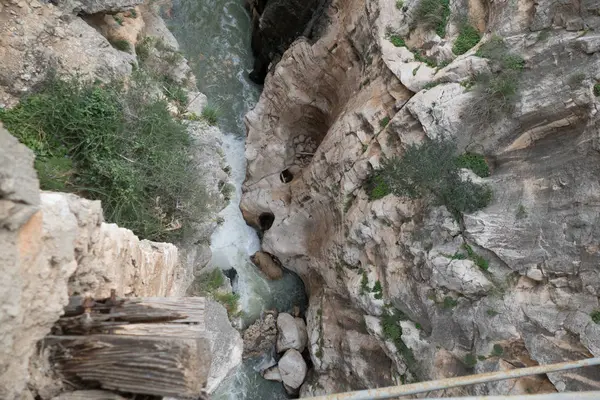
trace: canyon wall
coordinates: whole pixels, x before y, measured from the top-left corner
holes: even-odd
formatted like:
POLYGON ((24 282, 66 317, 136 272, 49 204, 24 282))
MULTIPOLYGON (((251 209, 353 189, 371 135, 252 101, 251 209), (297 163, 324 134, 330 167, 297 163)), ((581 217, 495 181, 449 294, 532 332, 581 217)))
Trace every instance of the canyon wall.
MULTIPOLYGON (((184 238, 179 249, 171 243, 158 243, 140 239, 129 230, 105 222, 100 202, 87 200, 72 194, 40 191, 32 152, 0 126, 0 263, 3 279, 0 289, 0 399, 50 399, 65 389, 54 374, 47 358, 48 354, 40 342, 51 330, 71 295, 108 296, 113 288, 119 296, 184 296, 196 272, 210 261, 209 237, 217 225, 211 216, 227 204, 219 189, 229 179, 221 148, 221 131, 197 119, 185 122, 196 149, 193 161, 198 174, 202 174, 208 201, 207 212, 184 238)), ((127 80, 138 65, 134 44, 151 37, 163 44, 161 49, 151 50, 147 59, 168 78, 184 87, 191 101, 183 112, 200 115, 207 98, 197 91, 191 70, 183 57, 167 57, 179 47, 163 21, 149 6, 127 1, 42 3, 31 1, 0 2, 0 107, 11 107, 46 79, 50 71, 104 82, 127 80), (114 45, 119 41, 128 41, 129 48, 120 50, 114 45)), ((208 384, 211 391, 241 361, 242 343, 239 333, 230 326, 224 306, 208 301, 211 314, 206 331, 214 352, 228 354, 227 358, 220 357, 212 365, 208 384)), ((175 114, 182 112, 172 105, 171 111, 175 114)))
MULTIPOLYGON (((262 248, 303 277, 311 296, 307 317, 314 370, 302 393, 309 395, 570 360, 600 355, 600 328, 590 316, 597 310, 600 281, 598 231, 600 195, 596 83, 600 80, 598 4, 586 3, 575 5, 519 0, 514 2, 450 1, 450 15, 443 38, 416 18, 419 1, 351 0, 331 2, 319 17, 327 26, 316 42, 301 38, 292 44, 268 74, 259 104, 246 116, 248 170, 241 207, 247 222, 263 231, 262 248), (493 188, 493 198, 489 206, 456 219, 445 207, 391 195, 372 201, 365 186, 384 158, 401 157, 408 146, 445 138, 458 142, 458 152, 482 153, 491 170, 489 178, 470 177, 493 188), (493 62, 475 54, 482 44, 499 38, 524 61, 519 67, 516 99, 510 110, 491 120, 476 114, 480 93, 472 87, 481 73, 495 73, 493 62), (451 50, 465 19, 481 33, 482 41, 463 55, 455 56, 451 50), (393 344, 382 330, 380 318, 392 312, 401 312, 401 341, 393 344), (484 270, 471 259, 454 258, 467 246, 488 264, 484 270), (373 339, 392 362, 393 366, 370 354, 373 339), (341 343, 355 343, 351 358, 335 348, 341 343), (342 318, 340 308, 364 318, 342 318), (382 368, 377 378, 359 371, 382 368), (403 37, 397 48, 390 39, 403 37), (326 326, 341 318, 332 331, 326 326), (357 334, 366 339, 347 341, 357 334), (382 294, 373 289, 378 281, 382 294)), ((599 389, 599 371, 584 369, 570 373, 523 379, 507 384, 486 384, 445 394, 502 394, 599 389)))

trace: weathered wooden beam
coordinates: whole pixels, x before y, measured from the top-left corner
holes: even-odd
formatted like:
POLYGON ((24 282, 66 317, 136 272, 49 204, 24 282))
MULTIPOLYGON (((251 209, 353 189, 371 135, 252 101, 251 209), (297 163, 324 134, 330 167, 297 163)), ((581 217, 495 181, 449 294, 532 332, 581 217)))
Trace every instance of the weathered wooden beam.
POLYGON ((193 324, 201 331, 205 330, 204 319, 205 298, 196 297, 165 298, 152 297, 148 298, 123 299, 116 301, 113 305, 87 300, 89 307, 82 307, 84 299, 78 299, 72 300, 66 310, 67 317, 60 318, 57 324, 63 334, 79 334, 110 333, 110 329, 128 324, 149 323, 158 323, 193 324))
POLYGON ((205 386, 211 363, 211 352, 209 339, 201 337, 192 338, 186 337, 164 336, 164 326, 157 329, 154 333, 150 327, 145 327, 147 336, 121 335, 49 336, 45 339, 47 344, 55 345, 52 360, 64 378, 75 383, 100 385, 103 389, 134 393, 164 396, 184 397, 197 397, 205 386))
POLYGON ((101 390, 80 390, 82 391, 69 392, 63 393, 55 397, 51 400, 127 400, 127 399, 117 394, 101 390))

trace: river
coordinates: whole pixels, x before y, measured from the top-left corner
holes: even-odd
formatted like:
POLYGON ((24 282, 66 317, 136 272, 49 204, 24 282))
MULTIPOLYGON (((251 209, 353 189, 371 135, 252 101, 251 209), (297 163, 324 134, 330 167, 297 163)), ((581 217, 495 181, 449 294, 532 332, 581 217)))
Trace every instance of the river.
MULTIPOLYGON (((233 284, 234 291, 240 295, 240 306, 244 314, 244 325, 248 325, 258 318, 263 310, 276 308, 280 311, 289 311, 296 305, 303 307, 307 302, 303 284, 299 277, 286 271, 280 281, 267 281, 250 262, 249 256, 260 249, 260 242, 256 232, 245 223, 239 209, 239 204, 246 166, 244 150, 245 136, 244 116, 257 102, 261 88, 252 83, 248 78, 253 62, 250 46, 250 18, 243 4, 244 0, 175 0, 169 16, 165 20, 178 41, 196 76, 198 88, 208 97, 209 103, 219 109, 219 126, 225 134, 223 149, 228 163, 232 170, 231 178, 236 188, 236 192, 230 203, 220 214, 224 220, 211 237, 212 263, 223 270, 233 268, 238 272, 233 284)), ((213 394, 213 399, 234 400, 284 399, 288 398, 281 383, 264 380, 254 368, 261 360, 246 360, 213 394)))

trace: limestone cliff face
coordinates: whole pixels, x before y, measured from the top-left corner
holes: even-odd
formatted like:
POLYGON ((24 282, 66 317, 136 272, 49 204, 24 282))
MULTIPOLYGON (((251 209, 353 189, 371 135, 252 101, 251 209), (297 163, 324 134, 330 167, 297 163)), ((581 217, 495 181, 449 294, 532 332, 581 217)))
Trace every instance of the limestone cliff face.
POLYGON ((101 203, 62 193, 39 192, 39 187, 33 166, 33 154, 4 130, 0 128, 0 196, 2 228, 0 232, 0 242, 3 248, 0 263, 3 281, 0 293, 4 311, 0 314, 1 359, 0 398, 13 399, 25 396, 29 359, 36 351, 36 342, 44 337, 61 314, 69 295, 87 293, 94 296, 106 296, 114 287, 120 295, 155 296, 173 295, 178 290, 177 279, 180 266, 177 249, 174 245, 139 240, 131 231, 103 223, 101 203))
MULTIPOLYGON (((44 351, 36 345, 46 335, 62 313, 70 295, 108 296, 114 288, 119 296, 183 296, 195 275, 210 259, 210 249, 206 241, 217 223, 205 215, 189 232, 179 250, 174 244, 142 241, 129 230, 104 222, 100 202, 87 200, 72 194, 41 192, 33 165, 33 154, 0 126, 0 273, 3 277, 0 290, 0 398, 6 400, 39 398, 44 400, 52 398, 61 390, 60 381, 54 379, 44 351)), ((119 25, 110 13, 122 12, 140 1, 60 2, 55 5, 30 1, 0 3, 0 107, 12 106, 46 77, 48 70, 54 67, 60 74, 78 74, 82 77, 107 81, 128 78, 137 60, 132 51, 136 40, 152 35, 176 50, 178 44, 161 19, 146 6, 140 6, 119 25), (129 51, 120 51, 112 47, 109 41, 128 40, 131 46, 129 51), (98 12, 99 6, 103 14, 85 17, 74 14, 98 12)), ((221 147, 221 131, 201 121, 189 121, 185 123, 196 148, 194 159, 198 174, 203 174, 208 213, 217 212, 226 204, 218 188, 228 179, 221 147)), ((213 351, 219 354, 212 366, 208 385, 211 391, 241 361, 242 343, 239 333, 233 329, 222 306, 210 303, 211 314, 207 331, 213 351)), ((152 65, 189 90, 191 102, 186 111, 200 115, 207 98, 198 93, 187 60, 180 58, 166 66, 152 65)), ((163 55, 157 50, 146 61, 160 63, 163 55)))
MULTIPOLYGON (((396 374, 408 379, 427 379, 600 355, 600 327, 589 316, 598 307, 600 280, 598 237, 599 168, 597 112, 598 102, 591 87, 600 79, 598 17, 593 5, 560 7, 550 1, 505 3, 468 1, 452 1, 446 39, 421 28, 413 29, 417 0, 406 1, 400 10, 392 0, 333 1, 322 16, 330 21, 327 29, 315 44, 299 38, 286 52, 267 78, 261 100, 247 116, 248 141, 247 146, 248 172, 241 207, 249 224, 266 229, 261 246, 303 277, 311 294, 309 314, 333 317, 320 305, 332 294, 349 302, 356 312, 364 315, 367 329, 394 362, 396 374), (484 154, 492 168, 491 176, 482 180, 494 189, 492 204, 457 223, 444 207, 425 207, 424 203, 390 195, 370 202, 363 186, 382 158, 401 154, 407 145, 441 137, 453 137, 461 150, 484 154), (511 112, 494 122, 474 123, 470 113, 477 92, 465 89, 478 73, 489 71, 489 61, 474 55, 477 47, 456 58, 451 50, 462 20, 461 9, 484 35, 482 43, 499 34, 526 62, 519 78, 518 98, 511 112), (391 304, 410 318, 402 323, 402 341, 413 351, 416 362, 409 360, 382 336, 377 317, 382 315, 384 304, 391 304), (450 258, 465 242, 489 261, 489 269, 483 272, 471 261, 450 258), (404 37, 408 46, 447 66, 435 69, 418 60, 407 47, 395 47, 387 38, 391 31, 404 37), (383 288, 383 298, 361 289, 364 271, 370 288, 379 280, 383 288), (464 361, 468 355, 483 356, 475 364, 464 361), (502 347, 503 353, 494 352, 494 344, 502 347)), ((492 384, 469 390, 478 394, 598 389, 598 371, 583 370, 566 375, 550 374, 547 379, 520 380, 510 386, 492 384)), ((323 393, 331 374, 318 338, 320 318, 308 318, 315 377, 302 393, 323 393)), ((340 377, 337 390, 355 388, 353 384, 340 377)), ((386 383, 372 379, 358 384, 369 388, 386 383)), ((369 357, 351 360, 357 371, 369 357)))

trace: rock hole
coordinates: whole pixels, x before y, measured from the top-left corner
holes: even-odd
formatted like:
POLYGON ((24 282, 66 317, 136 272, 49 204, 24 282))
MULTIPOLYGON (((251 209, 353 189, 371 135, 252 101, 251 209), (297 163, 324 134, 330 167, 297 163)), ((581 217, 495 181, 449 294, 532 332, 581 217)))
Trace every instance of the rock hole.
POLYGON ((288 170, 290 169, 286 169, 282 171, 280 175, 280 178, 283 183, 288 183, 292 181, 294 177, 292 173, 288 170))
POLYGON ((263 232, 271 228, 273 224, 275 218, 273 213, 267 212, 265 212, 259 215, 259 222, 260 228, 263 232))

